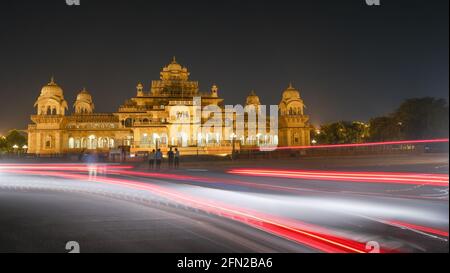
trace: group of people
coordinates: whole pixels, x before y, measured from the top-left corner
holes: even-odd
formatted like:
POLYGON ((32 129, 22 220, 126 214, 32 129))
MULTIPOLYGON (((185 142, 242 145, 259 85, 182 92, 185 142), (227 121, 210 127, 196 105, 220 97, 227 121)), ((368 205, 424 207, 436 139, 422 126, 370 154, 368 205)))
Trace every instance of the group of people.
MULTIPOLYGON (((160 170, 163 158, 163 155, 161 149, 157 149, 157 150, 153 149, 151 153, 150 152, 148 160, 149 162, 149 168, 152 169, 160 170)), ((167 153, 168 161, 168 167, 171 168, 179 168, 180 158, 180 153, 178 149, 176 147, 174 151, 173 151, 171 147, 167 153)))

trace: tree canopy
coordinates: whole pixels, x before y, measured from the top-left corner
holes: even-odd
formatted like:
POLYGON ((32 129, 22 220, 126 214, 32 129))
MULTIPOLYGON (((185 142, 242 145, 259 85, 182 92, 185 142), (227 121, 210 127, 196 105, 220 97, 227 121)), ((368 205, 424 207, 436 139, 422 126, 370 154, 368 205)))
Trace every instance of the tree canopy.
POLYGON ((358 143, 372 141, 410 140, 449 137, 449 107, 446 100, 429 97, 423 98, 414 98, 406 100, 391 114, 370 119, 368 123, 343 121, 322 125, 319 130, 313 130, 311 138, 316 140, 320 144, 333 144, 358 143))
POLYGON ((20 131, 16 130, 12 130, 8 132, 6 136, 2 137, 0 137, 0 150, 3 151, 11 151, 13 150, 13 146, 16 145, 20 148, 27 144, 27 139, 26 134, 20 132, 20 131))
POLYGON ((438 99, 430 97, 418 98, 409 99, 404 102, 391 114, 387 116, 374 118, 370 122, 370 139, 376 141, 395 140, 399 139, 408 140, 448 137, 449 133, 449 108, 445 99, 438 99))

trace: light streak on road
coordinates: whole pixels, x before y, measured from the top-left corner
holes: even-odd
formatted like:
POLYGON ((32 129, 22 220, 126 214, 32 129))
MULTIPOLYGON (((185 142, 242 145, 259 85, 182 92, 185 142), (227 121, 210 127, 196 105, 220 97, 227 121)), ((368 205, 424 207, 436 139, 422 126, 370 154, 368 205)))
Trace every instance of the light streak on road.
MULTIPOLYGON (((313 248, 324 252, 341 253, 363 253, 367 252, 365 244, 360 242, 337 235, 324 233, 324 229, 319 227, 313 228, 315 226, 312 225, 286 219, 276 216, 234 207, 230 205, 207 199, 187 195, 178 191, 157 185, 124 179, 112 178, 54 171, 16 170, 3 170, 7 172, 32 175, 52 176, 85 181, 92 181, 125 187, 137 190, 143 190, 168 199, 174 202, 212 214, 217 216, 224 217, 290 240, 313 248)), ((382 249, 382 251, 391 251, 388 249, 382 249)))
MULTIPOLYGON (((328 144, 324 145, 302 146, 293 146, 277 147, 277 150, 286 150, 305 149, 309 149, 332 148, 338 148, 361 147, 379 146, 388 145, 400 145, 413 144, 444 143, 448 143, 450 139, 446 138, 441 138, 439 139, 417 140, 392 141, 382 142, 370 142, 364 143, 342 144, 328 144)), ((259 149, 258 147, 254 149, 259 149)))
POLYGON ((24 170, 46 170, 69 171, 89 171, 96 170, 100 171, 119 170, 131 169, 134 167, 130 165, 121 165, 99 164, 67 164, 62 163, 58 164, 0 164, 0 170, 9 170, 13 169, 24 170))
POLYGON ((431 174, 401 173, 388 173, 366 172, 348 172, 326 171, 315 171, 293 170, 255 169, 233 169, 228 171, 228 173, 233 174, 251 176, 274 177, 296 179, 326 180, 331 181, 359 182, 376 183, 386 183, 437 186, 448 187, 449 183, 449 175, 431 174))
POLYGON ((386 221, 388 224, 402 228, 410 229, 432 234, 441 236, 445 237, 449 237, 449 233, 448 231, 440 230, 435 228, 409 223, 404 222, 400 221, 393 220, 391 221, 386 221))
MULTIPOLYGON (((229 170, 231 175, 209 173, 199 176, 185 174, 182 170, 174 172, 148 172, 140 170, 131 170, 132 166, 127 166, 100 164, 0 164, 0 172, 70 179, 62 182, 50 181, 44 187, 63 189, 79 188, 85 192, 102 193, 101 187, 114 196, 131 200, 140 200, 140 195, 162 204, 198 210, 208 214, 232 220, 308 247, 325 252, 367 252, 364 242, 376 240, 382 245, 382 252, 400 251, 412 249, 419 251, 430 248, 426 244, 421 248, 413 246, 417 240, 426 240, 421 237, 412 240, 399 236, 398 241, 384 237, 385 231, 399 228, 408 238, 416 236, 430 236, 430 240, 446 240, 440 237, 448 237, 448 221, 442 204, 434 203, 436 210, 432 210, 429 203, 422 203, 397 197, 388 196, 372 199, 362 199, 343 192, 333 192, 333 196, 321 191, 300 195, 281 195, 274 192, 284 190, 303 190, 292 183, 301 183, 301 179, 347 182, 381 183, 375 191, 386 189, 385 183, 420 185, 427 185, 436 187, 418 187, 428 192, 448 186, 448 174, 441 174, 386 172, 321 171, 315 170, 258 169, 246 168, 229 170), (245 187, 258 187, 273 191, 256 192, 238 189, 228 185, 237 185, 245 187), (217 184, 218 188, 189 183, 187 181, 217 184), (280 180, 270 178, 293 178, 287 184, 280 180), (232 175, 243 175, 258 177, 243 179, 232 175), (387 220, 374 221, 370 218, 387 220), (375 222, 376 230, 371 229, 375 222)), ((28 183, 25 179, 18 181, 0 181, 6 186, 12 188, 40 188, 39 184, 28 183)), ((328 184, 316 181, 320 188, 328 184)))

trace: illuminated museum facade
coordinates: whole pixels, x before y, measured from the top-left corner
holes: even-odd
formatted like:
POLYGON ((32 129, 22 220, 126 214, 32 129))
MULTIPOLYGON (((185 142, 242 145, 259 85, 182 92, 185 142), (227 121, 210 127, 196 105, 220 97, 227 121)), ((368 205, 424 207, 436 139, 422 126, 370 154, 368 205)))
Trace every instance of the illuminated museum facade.
POLYGON ((162 69, 159 80, 152 81, 150 90, 146 91, 140 82, 136 88, 136 96, 126 101, 113 113, 96 113, 92 95, 85 89, 79 92, 73 105, 73 113, 68 113, 69 105, 64 97, 63 90, 53 79, 41 89, 41 93, 35 102, 36 114, 31 116, 33 123, 28 126, 28 153, 39 154, 62 154, 94 151, 105 152, 121 150, 128 150, 132 153, 160 148, 165 151, 170 147, 177 147, 185 154, 228 154, 243 147, 274 146, 305 146, 310 144, 310 128, 308 116, 304 114, 304 104, 297 89, 291 85, 283 92, 277 115, 278 127, 275 131, 270 129, 271 116, 266 118, 267 128, 251 130, 252 124, 258 126, 259 117, 267 114, 260 111, 261 104, 258 96, 252 91, 246 100, 245 109, 256 112, 256 120, 249 118, 249 114, 244 114, 244 129, 242 133, 237 134, 233 127, 227 127, 230 123, 235 125, 240 115, 235 113, 229 121, 225 114, 218 116, 213 113, 202 110, 206 107, 224 110, 223 99, 219 97, 217 85, 213 85, 209 92, 200 92, 198 82, 189 80, 189 71, 174 60, 162 69), (211 122, 211 118, 221 121, 212 127, 206 125, 211 122))

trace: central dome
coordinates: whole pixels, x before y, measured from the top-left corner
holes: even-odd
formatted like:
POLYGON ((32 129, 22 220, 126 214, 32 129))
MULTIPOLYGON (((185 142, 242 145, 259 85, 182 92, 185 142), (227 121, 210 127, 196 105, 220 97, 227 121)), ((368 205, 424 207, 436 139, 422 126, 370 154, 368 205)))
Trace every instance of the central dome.
POLYGON ((179 81, 179 80, 183 81, 187 81, 189 77, 189 73, 187 69, 188 68, 182 67, 176 60, 174 56, 173 59, 171 63, 164 67, 160 74, 161 76, 161 80, 175 80, 179 81))
POLYGON ((63 97, 63 91, 61 87, 55 83, 54 78, 52 77, 50 82, 46 85, 42 87, 41 92, 41 96, 50 97, 52 96, 63 97))
POLYGON ((167 69, 171 71, 177 71, 182 70, 182 66, 176 62, 176 60, 174 56, 173 59, 171 63, 167 66, 167 69))

